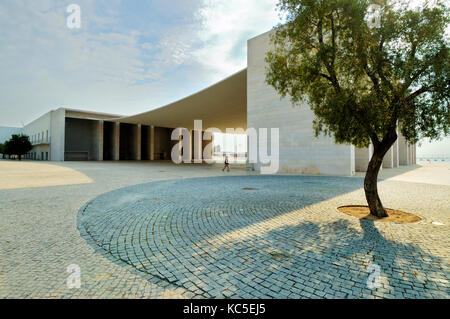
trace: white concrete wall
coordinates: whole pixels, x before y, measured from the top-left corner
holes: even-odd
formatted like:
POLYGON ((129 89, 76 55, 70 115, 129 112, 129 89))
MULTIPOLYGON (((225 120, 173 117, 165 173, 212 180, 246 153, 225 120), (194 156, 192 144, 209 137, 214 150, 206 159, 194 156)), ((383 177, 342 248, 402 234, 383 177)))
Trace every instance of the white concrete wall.
POLYGON ((34 159, 39 160, 47 160, 47 152, 48 154, 48 160, 50 160, 50 155, 51 157, 50 150, 50 146, 48 145, 35 145, 26 158, 34 159), (32 154, 35 153, 35 155, 32 154))
POLYGON ((26 125, 23 129, 24 134, 29 136, 32 143, 36 143, 38 141, 44 141, 49 142, 51 138, 51 116, 52 112, 48 112, 32 122, 26 125), (47 136, 48 133, 48 138, 47 136))
MULTIPOLYGON (((265 56, 270 44, 269 33, 265 33, 248 41, 247 100, 247 128, 279 128, 280 140, 280 173, 338 175, 354 175, 354 150, 352 145, 336 145, 332 138, 322 136, 315 138, 312 123, 314 116, 307 104, 301 107, 293 107, 288 98, 281 100, 276 91, 265 83, 265 56)), ((260 164, 256 164, 254 168, 259 169, 260 164)))
POLYGON ((397 140, 393 146, 393 163, 394 167, 398 167, 399 165, 399 155, 398 138, 397 140))
POLYGON ((399 160, 399 165, 410 165, 409 148, 409 146, 406 141, 404 137, 400 132, 398 135, 399 160))
POLYGON ((51 139, 52 133, 51 126, 52 110, 37 119, 26 125, 23 129, 23 134, 29 136, 29 141, 33 144, 33 148, 30 152, 29 158, 39 160, 47 160, 47 152, 48 154, 48 160, 51 160, 51 139))
POLYGON ((382 167, 385 168, 393 168, 394 166, 394 152, 393 145, 386 153, 383 159, 382 167))
POLYGON ((64 161, 65 141, 65 109, 61 108, 50 112, 51 113, 50 130, 51 134, 50 145, 50 160, 55 161, 64 161))
POLYGON ((367 170, 368 164, 370 160, 372 155, 371 150, 368 146, 367 148, 355 148, 355 168, 356 172, 366 172, 367 170))

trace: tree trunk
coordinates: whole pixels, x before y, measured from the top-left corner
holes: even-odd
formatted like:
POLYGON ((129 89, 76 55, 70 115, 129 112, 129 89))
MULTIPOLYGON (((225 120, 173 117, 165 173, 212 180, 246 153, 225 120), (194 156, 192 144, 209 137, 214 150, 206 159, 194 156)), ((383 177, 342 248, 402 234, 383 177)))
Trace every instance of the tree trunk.
POLYGON ((378 194, 377 181, 379 171, 382 165, 383 159, 385 155, 395 142, 397 139, 396 127, 392 127, 388 132, 381 142, 376 143, 372 141, 374 145, 374 152, 368 166, 364 182, 364 187, 366 199, 370 210, 370 214, 378 218, 388 217, 387 213, 383 206, 378 194))
POLYGON ((21 161, 22 154, 21 156, 20 154, 18 155, 19 161, 21 161))
POLYGON ((387 213, 383 206, 378 194, 377 183, 377 179, 378 175, 384 156, 380 154, 380 152, 375 151, 369 163, 365 177, 364 183, 364 187, 366 199, 370 210, 370 214, 379 218, 388 217, 387 213))

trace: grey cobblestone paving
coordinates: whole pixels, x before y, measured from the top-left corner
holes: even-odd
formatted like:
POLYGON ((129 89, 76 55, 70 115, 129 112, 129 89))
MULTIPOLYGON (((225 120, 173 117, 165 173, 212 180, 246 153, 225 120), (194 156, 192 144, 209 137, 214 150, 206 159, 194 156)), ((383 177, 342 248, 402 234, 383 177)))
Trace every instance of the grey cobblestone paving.
POLYGON ((381 194, 388 206, 418 214, 424 220, 414 224, 393 224, 364 221, 338 213, 335 207, 346 204, 364 204, 361 188, 361 179, 350 178, 300 176, 229 176, 163 181, 132 186, 107 193, 94 199, 81 208, 78 217, 78 225, 81 235, 103 256, 163 288, 167 287, 185 297, 306 298, 450 298, 449 237, 450 187, 389 181, 380 183, 381 194), (379 288, 369 289, 367 283, 370 274, 366 270, 370 264, 379 265, 381 272, 379 288), (443 222, 445 226, 432 225, 434 219, 443 222))
MULTIPOLYGON (((80 208, 88 201, 104 193, 118 188, 152 181, 207 176, 222 174, 220 170, 203 166, 185 166, 162 162, 73 162, 55 163, 50 165, 67 167, 87 175, 93 179, 92 183, 0 190, 0 298, 175 298, 186 297, 185 290, 154 277, 144 277, 128 264, 114 262, 95 251, 80 235, 77 225, 77 215, 80 208), (66 270, 69 264, 78 264, 81 269, 81 287, 77 289, 69 289, 65 283, 69 275, 66 270)), ((232 170, 231 174, 246 174, 245 171, 232 170)), ((21 170, 18 178, 27 178, 21 170)))

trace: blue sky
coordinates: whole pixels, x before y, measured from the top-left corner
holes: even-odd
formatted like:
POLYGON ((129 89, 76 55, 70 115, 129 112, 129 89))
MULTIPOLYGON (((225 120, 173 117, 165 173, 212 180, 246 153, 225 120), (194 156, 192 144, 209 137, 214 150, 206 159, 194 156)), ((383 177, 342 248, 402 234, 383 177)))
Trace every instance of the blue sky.
MULTIPOLYGON (((277 0, 173 0, 169 1, 143 0, 1 0, 0 5, 0 44, 0 126, 21 126, 54 108, 66 107, 126 115, 138 113, 160 106, 196 92, 246 67, 246 40, 269 30, 280 21, 276 7, 277 0), (81 7, 81 29, 70 29, 66 27, 67 7, 74 2, 81 7)), ((429 147, 450 155, 450 142, 448 138, 443 144, 434 144, 429 147)))
POLYGON ((0 125, 20 126, 53 108, 68 107, 128 115, 145 111, 191 94, 246 67, 246 43, 247 39, 269 30, 277 23, 276 0, 173 0, 169 1, 119 0, 72 0, 68 1, 46 0, 1 0, 0 5, 0 39, 2 46, 0 53, 0 106, 1 110, 0 125), (67 7, 74 2, 81 7, 81 29, 70 29, 66 27, 67 7))

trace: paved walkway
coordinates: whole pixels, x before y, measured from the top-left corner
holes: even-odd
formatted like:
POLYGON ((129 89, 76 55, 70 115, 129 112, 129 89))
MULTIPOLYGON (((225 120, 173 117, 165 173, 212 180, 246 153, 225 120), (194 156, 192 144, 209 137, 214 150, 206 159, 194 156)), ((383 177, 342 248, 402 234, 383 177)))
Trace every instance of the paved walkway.
MULTIPOLYGON (((94 297, 169 298, 242 297, 337 298, 410 297, 449 298, 449 262, 450 186, 387 180, 380 183, 380 192, 386 206, 414 213, 424 218, 420 223, 403 225, 362 221, 337 212, 335 207, 347 204, 365 204, 361 178, 294 176, 240 176, 185 179, 225 174, 215 168, 178 166, 162 163, 65 163, 57 165, 73 168, 92 179, 94 183, 38 188, 0 190, 0 245, 0 297, 54 297, 61 298, 94 297), (81 289, 68 289, 66 267, 71 263, 81 266, 81 289), (380 284, 378 288, 370 289, 367 281, 380 284), (380 271, 380 281, 375 281, 377 266, 380 271), (436 220, 445 225, 435 225, 436 220)), ((249 175, 244 170, 237 170, 232 175, 249 175)))
MULTIPOLYGON (((424 162, 417 165, 402 166, 392 169, 382 169, 379 174, 379 178, 385 180, 389 179, 390 180, 418 183, 423 183, 439 185, 445 185, 450 186, 450 163, 426 163, 424 162)), ((355 176, 364 178, 365 174, 364 172, 357 172, 355 176)))

